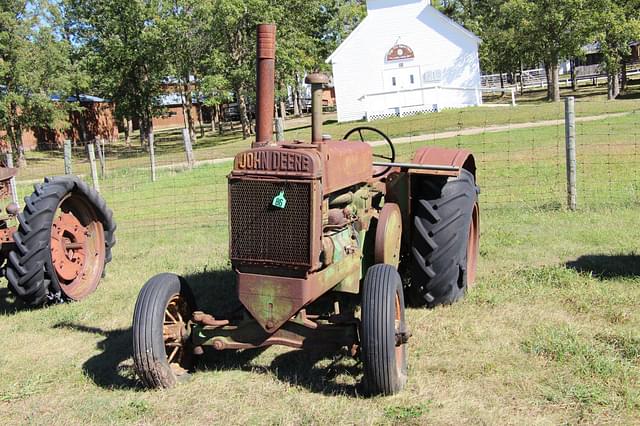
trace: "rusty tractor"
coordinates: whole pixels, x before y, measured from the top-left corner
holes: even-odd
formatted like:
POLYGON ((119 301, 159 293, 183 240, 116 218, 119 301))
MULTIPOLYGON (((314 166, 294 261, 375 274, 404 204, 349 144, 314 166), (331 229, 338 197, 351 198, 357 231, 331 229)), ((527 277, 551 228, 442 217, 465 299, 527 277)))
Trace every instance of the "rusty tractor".
POLYGON ((474 157, 470 152, 429 147, 417 150, 412 163, 396 162, 394 146, 386 135, 370 127, 355 128, 342 140, 332 140, 322 134, 322 88, 329 78, 318 73, 307 76, 313 92, 312 141, 272 142, 274 93, 275 25, 258 26, 257 69, 258 110, 255 141, 251 149, 236 155, 228 183, 231 264, 234 270, 241 309, 225 318, 198 311, 188 283, 181 277, 167 273, 154 276, 142 288, 135 306, 133 322, 133 353, 135 368, 144 384, 152 388, 171 387, 189 376, 194 355, 202 354, 205 346, 219 350, 238 350, 278 345, 304 349, 330 345, 344 348, 362 360, 364 389, 371 394, 392 394, 401 390, 407 379, 407 343, 411 335, 405 319, 405 294, 412 305, 429 306, 451 303, 461 298, 474 279, 479 239, 479 216, 474 157))
POLYGON ((0 261, 2 274, 6 277, 11 292, 28 305, 41 305, 47 303, 59 303, 71 300, 80 301, 95 291, 104 273, 104 267, 111 259, 111 249, 115 243, 114 233, 116 226, 110 210, 101 196, 77 177, 67 176, 45 178, 43 183, 34 185, 34 192, 24 199, 25 207, 21 213, 16 202, 15 177, 18 169, 2 167, 0 171, 0 199, 12 199, 5 208, 6 216, 0 218, 0 261))

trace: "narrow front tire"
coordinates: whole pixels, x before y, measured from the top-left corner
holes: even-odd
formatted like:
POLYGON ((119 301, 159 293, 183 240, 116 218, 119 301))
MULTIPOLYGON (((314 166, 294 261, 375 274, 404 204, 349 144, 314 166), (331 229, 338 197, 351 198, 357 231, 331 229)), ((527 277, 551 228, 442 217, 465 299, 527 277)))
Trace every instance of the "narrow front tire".
POLYGON ((171 274, 165 273, 154 276, 143 287, 139 295, 134 310, 133 327, 133 355, 135 370, 142 381, 148 388, 169 388, 187 379, 192 367, 192 346, 190 342, 190 327, 189 322, 195 309, 194 297, 184 278, 171 274))
POLYGON ((390 265, 382 264, 377 264, 368 269, 363 285, 362 300, 361 336, 362 356, 364 371, 364 382, 369 395, 389 395, 397 393, 403 389, 407 380, 407 370, 408 358, 407 341, 409 334, 406 326, 404 298, 401 278, 396 269, 390 265))

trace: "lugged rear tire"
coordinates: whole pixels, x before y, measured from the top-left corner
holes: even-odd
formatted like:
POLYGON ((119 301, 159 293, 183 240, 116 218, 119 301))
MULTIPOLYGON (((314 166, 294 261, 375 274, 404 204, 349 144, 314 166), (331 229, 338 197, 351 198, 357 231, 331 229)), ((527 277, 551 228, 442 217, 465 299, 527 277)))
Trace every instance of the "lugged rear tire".
POLYGON ((365 388, 370 395, 389 395, 397 393, 403 389, 407 380, 407 373, 408 355, 406 338, 408 337, 405 319, 405 308, 401 276, 393 266, 385 264, 377 264, 368 269, 363 285, 362 294, 361 341, 365 388))
POLYGON ((411 278, 407 293, 411 305, 433 307, 442 304, 451 304, 463 298, 468 286, 474 280, 478 246, 478 224, 479 220, 478 199, 478 190, 474 177, 469 171, 462 169, 459 177, 453 178, 428 176, 424 177, 416 177, 412 188, 413 194, 413 228, 411 244, 411 278))
POLYGON ((104 267, 111 259, 111 249, 115 244, 115 225, 112 212, 98 193, 77 177, 62 176, 44 179, 44 183, 34 185, 34 192, 25 199, 25 208, 18 216, 19 226, 14 235, 16 249, 9 253, 6 274, 10 290, 29 305, 39 305, 46 301, 61 302, 68 300, 81 300, 93 292, 104 275, 104 267), (71 245, 82 246, 71 249, 71 258, 64 258, 65 249, 71 245), (73 235, 73 229, 77 224, 79 230, 87 230, 73 235), (64 264, 54 264, 62 258, 64 264), (76 237, 82 239, 82 243, 75 241, 76 237))
POLYGON ((133 323, 133 356, 135 369, 142 382, 149 388, 169 388, 187 379, 192 367, 192 348, 190 344, 190 329, 188 324, 195 309, 194 297, 187 283, 183 278, 173 274, 163 273, 153 277, 142 287, 135 305, 133 323))

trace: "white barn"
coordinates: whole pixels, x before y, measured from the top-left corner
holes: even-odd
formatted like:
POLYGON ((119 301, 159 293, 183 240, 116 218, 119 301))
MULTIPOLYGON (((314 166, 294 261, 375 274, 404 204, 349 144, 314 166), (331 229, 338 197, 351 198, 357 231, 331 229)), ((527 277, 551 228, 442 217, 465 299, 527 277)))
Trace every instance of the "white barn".
POLYGON ((479 38, 432 7, 429 0, 367 0, 368 15, 326 61, 332 65, 338 116, 340 122, 364 119, 371 120, 394 116, 404 116, 450 108, 480 105, 482 101, 480 90, 481 79, 478 54, 479 38))

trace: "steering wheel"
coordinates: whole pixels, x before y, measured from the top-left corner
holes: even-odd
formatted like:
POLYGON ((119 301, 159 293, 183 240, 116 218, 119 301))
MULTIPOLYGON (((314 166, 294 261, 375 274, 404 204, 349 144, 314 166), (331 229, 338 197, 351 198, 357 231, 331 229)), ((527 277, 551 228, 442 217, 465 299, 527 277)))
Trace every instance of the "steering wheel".
MULTIPOLYGON (((383 141, 387 144, 390 149, 390 155, 388 156, 374 153, 372 156, 377 158, 381 158, 387 162, 394 163, 396 157, 395 148, 390 138, 381 131, 375 128, 366 126, 361 126, 351 129, 343 138, 343 140, 347 141, 349 137, 356 133, 358 133, 361 142, 367 142, 363 135, 363 131, 367 131, 375 133, 380 136, 381 136, 383 141)), ((393 166, 388 166, 380 172, 374 173, 373 177, 379 177, 387 173, 393 166)))

